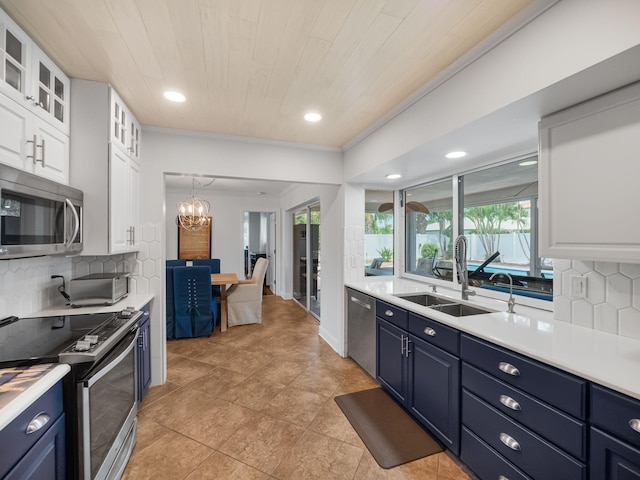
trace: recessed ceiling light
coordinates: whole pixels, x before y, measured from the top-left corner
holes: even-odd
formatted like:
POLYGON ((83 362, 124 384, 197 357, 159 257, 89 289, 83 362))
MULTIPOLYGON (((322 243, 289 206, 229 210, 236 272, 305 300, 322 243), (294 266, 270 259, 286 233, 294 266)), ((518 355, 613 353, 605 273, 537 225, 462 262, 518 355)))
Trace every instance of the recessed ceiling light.
POLYGON ((174 91, 167 91, 162 95, 168 100, 179 103, 185 102, 186 98, 184 95, 178 92, 174 91))
POLYGON ((386 177, 388 179, 397 179, 402 177, 402 175, 400 174, 394 173, 396 174, 387 174, 386 177))
POLYGON ((467 153, 463 151, 455 151, 445 154, 446 158, 452 159, 461 158, 467 155, 467 153))
POLYGON ((519 162, 519 166, 528 166, 537 164, 537 160, 527 160, 520 163, 519 162))
POLYGON ((319 113, 313 112, 309 112, 304 115, 304 119, 309 122, 316 122, 321 121, 322 117, 319 113))

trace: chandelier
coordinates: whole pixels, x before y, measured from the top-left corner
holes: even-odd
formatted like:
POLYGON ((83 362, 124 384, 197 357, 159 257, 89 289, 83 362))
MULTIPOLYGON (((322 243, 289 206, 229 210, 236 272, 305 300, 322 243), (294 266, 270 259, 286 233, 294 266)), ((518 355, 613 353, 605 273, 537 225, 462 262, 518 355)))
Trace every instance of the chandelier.
POLYGON ((183 202, 178 202, 177 205, 178 212, 177 223, 185 229, 191 231, 197 231, 205 227, 209 227, 210 223, 210 219, 209 214, 210 206, 209 202, 198 197, 196 190, 196 182, 201 186, 208 186, 216 180, 214 178, 207 185, 200 184, 193 176, 192 181, 192 187, 191 196, 183 202))

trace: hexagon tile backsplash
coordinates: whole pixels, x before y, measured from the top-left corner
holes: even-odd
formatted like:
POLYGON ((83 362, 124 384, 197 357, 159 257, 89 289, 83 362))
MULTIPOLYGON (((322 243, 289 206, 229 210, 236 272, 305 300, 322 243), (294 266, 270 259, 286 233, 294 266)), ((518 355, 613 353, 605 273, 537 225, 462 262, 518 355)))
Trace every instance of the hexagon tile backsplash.
POLYGON ((621 264, 600 262, 554 259, 554 319, 640 340, 640 264, 621 264), (571 283, 574 276, 586 277, 586 296, 572 295, 571 283))

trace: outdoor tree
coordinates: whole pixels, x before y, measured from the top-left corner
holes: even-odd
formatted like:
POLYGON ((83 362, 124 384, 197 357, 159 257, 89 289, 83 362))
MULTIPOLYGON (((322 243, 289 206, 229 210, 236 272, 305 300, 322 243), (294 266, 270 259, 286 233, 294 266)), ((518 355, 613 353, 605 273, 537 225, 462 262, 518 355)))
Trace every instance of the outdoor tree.
MULTIPOLYGON (((526 214, 526 210, 522 209, 517 202, 481 206, 477 207, 465 208, 465 218, 469 220, 474 226, 474 233, 476 234, 484 250, 484 259, 488 258, 494 253, 499 250, 500 234, 504 233, 503 228, 503 224, 508 221, 521 224, 526 214)), ((500 258, 495 259, 500 262, 500 258)))

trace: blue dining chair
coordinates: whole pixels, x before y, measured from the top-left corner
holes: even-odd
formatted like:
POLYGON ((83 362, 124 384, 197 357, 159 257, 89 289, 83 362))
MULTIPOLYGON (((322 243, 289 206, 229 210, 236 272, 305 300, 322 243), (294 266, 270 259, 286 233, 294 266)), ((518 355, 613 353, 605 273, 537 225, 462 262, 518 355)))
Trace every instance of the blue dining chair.
POLYGON ((218 318, 218 304, 211 294, 211 287, 210 268, 206 266, 173 267, 175 324, 175 338, 184 338, 209 336, 216 326, 218 318))
POLYGON ((186 260, 180 259, 176 260, 166 260, 166 267, 186 266, 186 260))
MULTIPOLYGON (((212 258, 210 259, 196 259, 192 260, 193 266, 209 266, 212 274, 217 273, 221 273, 221 268, 220 259, 216 258, 212 258)), ((220 286, 213 285, 212 288, 212 295, 217 298, 221 296, 220 290, 220 286)))

